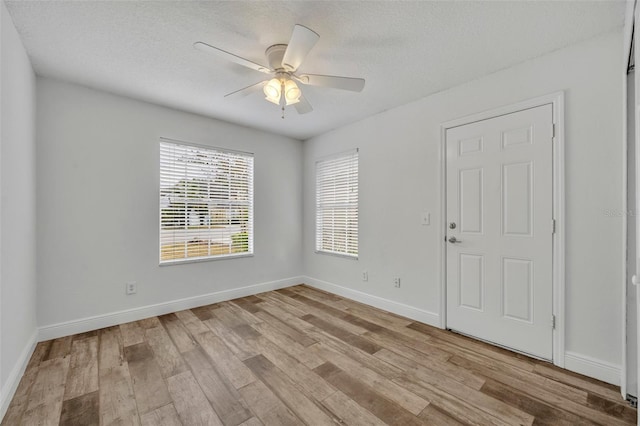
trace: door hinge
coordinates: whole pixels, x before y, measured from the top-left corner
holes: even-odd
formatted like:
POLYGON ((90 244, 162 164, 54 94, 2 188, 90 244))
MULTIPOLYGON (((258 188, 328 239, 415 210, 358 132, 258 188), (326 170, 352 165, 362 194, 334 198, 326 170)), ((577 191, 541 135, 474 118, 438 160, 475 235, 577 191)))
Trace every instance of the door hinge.
POLYGON ((556 136, 556 125, 554 122, 552 125, 552 138, 555 138, 556 136))
POLYGON ((556 327, 556 319, 555 315, 552 315, 551 322, 552 329, 555 329, 556 327))
POLYGON ((555 234, 556 232, 556 220, 554 219, 552 219, 552 234, 555 234))

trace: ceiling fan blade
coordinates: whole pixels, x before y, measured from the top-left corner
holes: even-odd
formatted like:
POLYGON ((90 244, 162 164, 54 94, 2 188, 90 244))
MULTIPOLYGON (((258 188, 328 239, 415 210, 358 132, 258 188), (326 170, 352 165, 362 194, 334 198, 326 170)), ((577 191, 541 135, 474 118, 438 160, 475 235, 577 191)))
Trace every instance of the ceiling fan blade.
POLYGON ((272 72, 269 68, 259 64, 226 51, 202 42, 197 42, 193 44, 194 48, 195 48, 201 51, 211 53, 218 56, 222 58, 257 71, 269 74, 272 72))
POLYGON ((292 35, 282 60, 282 65, 288 72, 295 72, 299 67, 309 52, 315 45, 319 39, 319 35, 310 29, 301 25, 295 24, 292 35))
POLYGON ((296 109, 299 114, 305 114, 310 112, 314 110, 313 109, 312 107, 303 95, 301 95, 299 99, 299 102, 295 103, 294 105, 296 109))
POLYGON ((304 74, 297 77, 298 81, 302 83, 314 86, 327 87, 357 92, 361 92, 363 89, 365 84, 365 80, 361 78, 355 78, 335 76, 323 75, 304 74))
POLYGON ((267 82, 267 80, 260 82, 243 88, 230 93, 223 97, 232 99, 235 98, 241 98, 251 94, 262 90, 264 86, 267 82))

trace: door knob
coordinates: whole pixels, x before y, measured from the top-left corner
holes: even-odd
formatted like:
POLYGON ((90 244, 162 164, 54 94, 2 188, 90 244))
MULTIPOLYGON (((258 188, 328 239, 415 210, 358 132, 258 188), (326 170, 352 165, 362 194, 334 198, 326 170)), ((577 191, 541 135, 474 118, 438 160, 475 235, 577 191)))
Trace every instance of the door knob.
POLYGON ((447 240, 451 243, 459 243, 463 242, 461 240, 457 240, 457 239, 454 235, 447 240))

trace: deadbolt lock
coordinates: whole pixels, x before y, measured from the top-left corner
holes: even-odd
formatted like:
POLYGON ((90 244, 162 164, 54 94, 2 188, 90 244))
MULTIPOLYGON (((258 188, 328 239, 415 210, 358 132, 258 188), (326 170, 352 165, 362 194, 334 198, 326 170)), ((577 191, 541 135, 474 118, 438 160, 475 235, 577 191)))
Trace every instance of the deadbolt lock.
POLYGON ((451 222, 449 225, 450 230, 451 229, 455 229, 457 225, 456 224, 455 222, 451 222))

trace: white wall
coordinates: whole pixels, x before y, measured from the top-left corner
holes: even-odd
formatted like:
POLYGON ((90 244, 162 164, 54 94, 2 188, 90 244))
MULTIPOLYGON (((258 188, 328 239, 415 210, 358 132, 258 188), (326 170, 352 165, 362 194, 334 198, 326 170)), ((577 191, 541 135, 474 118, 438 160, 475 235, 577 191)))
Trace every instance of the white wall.
POLYGON ((438 321, 440 290, 438 253, 440 241, 439 160, 440 124, 456 118, 562 90, 566 95, 566 314, 566 351, 585 356, 616 369, 621 361, 622 239, 622 217, 607 217, 605 210, 620 210, 622 205, 622 86, 620 76, 623 71, 622 34, 614 33, 557 51, 547 55, 338 129, 305 142, 304 157, 304 251, 305 273, 309 277, 411 306, 438 321), (316 158, 356 147, 360 147, 360 247, 358 261, 314 253, 314 163, 316 158), (422 210, 431 212, 432 225, 423 227, 419 222, 422 210), (394 288, 392 282, 393 275, 402 277, 402 288, 394 288), (362 270, 369 270, 369 282, 360 280, 362 270))
POLYGON ((19 378, 25 357, 29 357, 36 334, 36 266, 35 227, 36 223, 35 172, 35 76, 28 58, 4 3, 0 1, 1 39, 1 66, 0 175, 0 382, 2 391, 0 401, 0 418, 19 378))
POLYGON ((289 139, 41 77, 37 81, 38 325, 45 326, 256 284, 305 275, 410 307, 437 321, 440 293, 438 252, 440 212, 438 183, 440 130, 441 122, 560 90, 566 92, 567 294, 567 351, 615 368, 620 362, 622 229, 621 217, 604 213, 622 208, 622 91, 619 76, 622 71, 621 34, 615 33, 570 47, 316 137, 304 143, 289 139), (158 267, 158 137, 163 137, 255 152, 255 257, 158 267), (359 146, 360 150, 360 257, 357 261, 314 253, 314 159, 359 146), (139 294, 126 297, 123 283, 136 279, 139 294), (424 210, 431 212, 432 225, 422 227, 419 217, 424 210), (391 277, 402 276, 402 288, 393 288, 391 277), (370 272, 367 284, 360 280, 362 269, 370 272))
POLYGON ((302 143, 295 140, 54 80, 37 78, 37 97, 38 305, 38 324, 44 326, 267 282, 300 276, 302 272, 301 246, 302 186, 301 181, 302 143), (159 137, 168 138, 255 153, 254 257, 158 267, 159 240, 159 137), (138 281, 138 294, 125 296, 125 281, 138 281))

